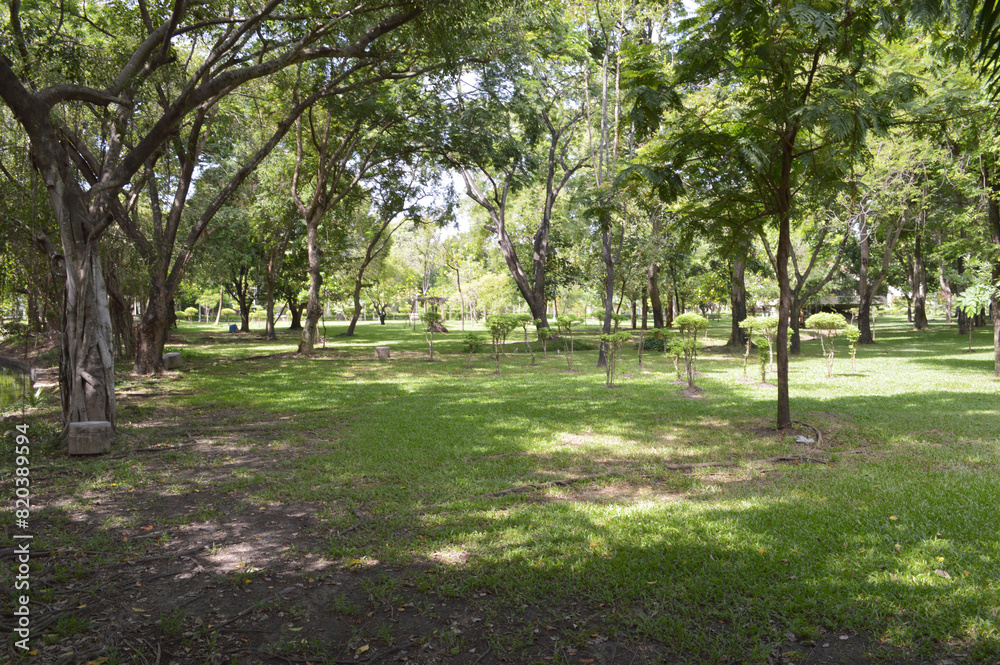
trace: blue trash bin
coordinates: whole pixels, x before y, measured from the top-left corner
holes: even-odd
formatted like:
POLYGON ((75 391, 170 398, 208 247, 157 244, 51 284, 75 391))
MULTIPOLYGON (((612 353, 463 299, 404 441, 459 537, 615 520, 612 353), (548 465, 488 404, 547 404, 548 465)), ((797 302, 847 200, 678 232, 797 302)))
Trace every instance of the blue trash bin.
POLYGON ((229 327, 229 332, 232 333, 236 333, 237 331, 237 325, 235 324, 230 324, 229 327))

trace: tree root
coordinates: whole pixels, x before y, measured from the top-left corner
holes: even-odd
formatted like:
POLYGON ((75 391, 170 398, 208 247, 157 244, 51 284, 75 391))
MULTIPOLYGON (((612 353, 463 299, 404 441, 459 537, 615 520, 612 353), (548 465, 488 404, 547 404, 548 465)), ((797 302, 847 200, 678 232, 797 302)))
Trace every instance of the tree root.
POLYGON ((821 432, 815 427, 803 421, 796 420, 792 420, 791 423, 795 424, 799 424, 808 428, 812 430, 816 435, 816 447, 822 447, 823 443, 823 437, 821 432))

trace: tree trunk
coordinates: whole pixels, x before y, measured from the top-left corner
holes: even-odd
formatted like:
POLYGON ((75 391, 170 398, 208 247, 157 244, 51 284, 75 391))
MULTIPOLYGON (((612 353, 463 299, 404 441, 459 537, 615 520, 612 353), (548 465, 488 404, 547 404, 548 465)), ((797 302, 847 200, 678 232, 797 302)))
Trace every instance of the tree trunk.
POLYGON ((862 219, 859 236, 861 260, 859 275, 859 314, 857 323, 860 333, 859 344, 873 344, 874 340, 871 325, 871 305, 874 294, 869 282, 870 245, 866 213, 862 212, 862 219))
POLYGON ((135 353, 135 334, 133 317, 130 306, 123 294, 116 268, 112 265, 106 272, 106 279, 109 313, 111 319, 113 332, 113 346, 115 350, 116 358, 125 359, 133 358, 135 353))
POLYGON ((913 305, 913 330, 922 330, 928 328, 928 322, 926 312, 927 280, 926 269, 922 248, 922 234, 918 232, 914 241, 912 283, 913 305))
POLYGON ((223 287, 220 287, 220 291, 219 304, 215 321, 214 325, 218 326, 220 322, 223 308, 224 300, 224 291, 223 287))
POLYGON ((644 285, 642 289, 641 300, 641 315, 642 323, 641 327, 643 331, 648 329, 648 316, 649 312, 648 295, 648 286, 644 285))
POLYGON ((784 429, 791 426, 788 371, 789 367, 788 326, 791 309, 791 288, 788 269, 789 258, 791 254, 790 226, 792 195, 791 173, 797 127, 786 125, 786 134, 781 142, 781 173, 777 194, 777 211, 779 234, 776 262, 776 272, 779 289, 778 325, 776 337, 777 355, 777 429, 784 429))
MULTIPOLYGON (((611 248, 611 228, 605 228, 602 232, 602 256, 605 264, 606 274, 604 301, 604 315, 602 329, 602 334, 609 334, 611 330, 611 318, 614 301, 615 286, 614 281, 614 270, 615 262, 611 248)), ((608 345, 602 342, 600 346, 597 367, 606 369, 608 362, 607 355, 608 345)))
POLYGON ((265 276, 267 289, 266 300, 266 311, 265 340, 276 340, 274 307, 275 301, 275 278, 269 270, 265 276))
POLYGON ((302 309, 302 305, 298 302, 297 298, 291 298, 287 300, 287 304, 291 319, 289 330, 294 331, 302 330, 301 319, 302 309))
POLYGON ((653 314, 653 327, 661 330, 664 326, 664 317, 658 282, 659 267, 655 262, 650 264, 647 270, 647 286, 650 300, 650 304, 653 314))
POLYGON ((162 360, 162 354, 168 335, 170 324, 170 318, 168 314, 169 304, 165 299, 162 289, 154 289, 150 295, 138 326, 138 338, 136 346, 136 356, 134 372, 141 375, 159 374, 163 371, 162 360))
POLYGON ((114 366, 112 343, 112 327, 107 302, 107 291, 103 276, 97 238, 87 242, 75 242, 63 228, 63 247, 66 269, 66 284, 59 377, 64 424, 85 421, 115 421, 114 366))
POLYGON ((318 225, 321 219, 315 214, 307 224, 308 267, 310 280, 308 303, 306 309, 306 321, 298 349, 299 354, 312 354, 317 337, 317 325, 322 313, 320 305, 320 291, 322 280, 318 242, 318 225))
POLYGON ((793 355, 799 355, 801 352, 801 336, 800 332, 801 324, 801 312, 803 304, 793 291, 791 299, 790 315, 791 339, 789 347, 789 353, 793 355))
POLYGON ((746 345, 746 331, 738 325, 747 317, 745 279, 745 258, 741 256, 733 258, 731 269, 731 307, 732 313, 731 334, 726 346, 743 349, 746 345))
POLYGON ((353 305, 353 313, 345 336, 353 336, 358 321, 361 315, 362 309, 360 297, 361 290, 363 285, 362 278, 364 267, 362 267, 355 279, 354 289, 352 293, 353 305))

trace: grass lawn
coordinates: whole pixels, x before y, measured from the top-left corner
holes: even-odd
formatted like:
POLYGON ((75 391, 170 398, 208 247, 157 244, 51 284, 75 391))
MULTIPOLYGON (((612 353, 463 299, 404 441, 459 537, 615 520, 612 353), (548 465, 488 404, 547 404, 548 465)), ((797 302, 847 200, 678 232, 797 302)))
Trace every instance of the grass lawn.
MULTIPOLYGON (((976 331, 972 353, 954 327, 935 320, 930 331, 912 332, 903 319, 879 319, 875 345, 860 348, 854 371, 842 340, 830 379, 816 341, 806 341, 789 368, 793 417, 805 424, 792 433, 773 432, 776 387, 761 383, 753 358, 744 378, 742 357, 722 350, 730 322, 714 320, 698 365, 697 394, 676 383, 673 362, 652 351, 638 368, 634 344, 627 347, 613 389, 596 366, 596 328, 577 338, 573 373, 553 341, 545 358, 536 342, 536 367, 522 348, 502 359, 499 376, 485 346, 469 369, 457 324, 434 338, 434 362, 428 362, 424 334, 403 323, 361 323, 354 338, 337 337, 347 324, 327 325, 326 345, 310 358, 298 357, 293 333, 272 342, 205 324, 181 323, 166 351, 183 351, 185 366, 160 378, 119 377, 119 439, 110 457, 70 461, 48 445, 58 405, 51 396, 24 416, 39 447, 32 454, 32 548, 48 553, 32 560, 36 662, 104 657, 111 663, 396 662, 640 663, 997 662, 1000 658, 1000 486, 1000 383, 992 375, 991 331, 976 331), (822 445, 795 442, 813 428, 822 432, 822 445), (374 346, 390 345, 392 360, 375 360, 374 346)), ((5 496, 13 496, 13 451, 3 447, 5 496)), ((15 531, 12 498, 2 515, 7 544, 15 531)), ((13 589, 12 567, 5 566, 2 583, 13 589)), ((5 436, 22 419, 18 411, 5 425, 5 436)))

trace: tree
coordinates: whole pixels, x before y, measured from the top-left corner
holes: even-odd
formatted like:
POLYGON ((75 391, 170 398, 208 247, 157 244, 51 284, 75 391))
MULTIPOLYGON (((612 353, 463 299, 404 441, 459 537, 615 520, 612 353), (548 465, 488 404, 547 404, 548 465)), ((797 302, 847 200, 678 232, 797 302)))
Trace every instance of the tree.
MULTIPOLYGON (((422 16, 426 9, 418 4, 364 4, 343 12, 334 7, 288 22, 280 0, 272 0, 244 15, 235 9, 177 1, 169 11, 153 10, 142 0, 136 3, 91 5, 85 17, 63 4, 57 21, 45 3, 30 7, 10 2, 7 27, 11 37, 0 54, 0 96, 30 138, 32 161, 47 189, 59 228, 66 271, 66 291, 60 376, 64 421, 114 421, 114 373, 112 333, 99 245, 110 224, 117 222, 144 255, 163 287, 155 285, 141 323, 136 368, 145 372, 158 369, 166 327, 166 305, 178 285, 190 254, 216 211, 292 125, 295 116, 318 99, 364 83, 366 73, 377 79, 392 75, 391 71, 376 71, 394 50, 379 52, 378 41, 422 16), (170 257, 201 151, 222 102, 235 89, 302 63, 321 59, 344 66, 331 68, 326 84, 291 108, 267 143, 236 174, 194 222, 175 257, 170 257), (158 161, 169 153, 176 160, 172 181, 176 185, 167 216, 153 218, 153 239, 140 231, 132 216, 142 190, 153 185, 158 161), (76 63, 77 67, 61 67, 59 62, 76 63), (84 118, 97 120, 87 124, 75 122, 84 118)), ((153 211, 160 209, 160 194, 150 191, 153 211)))
POLYGON ((806 327, 817 331, 820 338, 822 351, 827 363, 827 378, 832 376, 835 348, 835 338, 847 327, 847 322, 842 314, 830 312, 821 312, 811 315, 805 322, 806 327))
POLYGON ((788 326, 792 304, 788 264, 792 249, 791 234, 795 192, 811 178, 828 177, 838 154, 853 155, 861 151, 867 128, 880 126, 894 99, 913 94, 908 79, 880 74, 873 69, 883 33, 893 39, 900 28, 876 1, 781 4, 711 0, 700 7, 697 18, 683 24, 687 36, 676 57, 679 83, 715 92, 715 98, 730 105, 732 112, 719 124, 706 126, 700 122, 683 133, 679 147, 691 156, 726 163, 744 163, 763 212, 777 226, 776 270, 779 292, 777 427, 785 428, 792 424, 788 390, 788 326), (876 89, 876 81, 884 82, 882 89, 876 89))
POLYGON ((694 377, 696 370, 697 351, 701 344, 697 333, 708 326, 707 319, 697 314, 686 313, 678 316, 674 319, 674 324, 678 331, 682 342, 689 388, 695 388, 694 377))
POLYGON ((456 119, 439 148, 444 158, 461 172, 468 196, 488 215, 487 231, 494 234, 509 271, 533 318, 547 323, 546 272, 553 212, 557 199, 575 173, 586 164, 588 156, 576 154, 575 133, 584 115, 577 100, 579 51, 571 46, 574 36, 566 24, 554 18, 523 45, 524 50, 520 62, 512 63, 511 72, 498 77, 490 71, 481 71, 482 87, 497 86, 487 97, 471 98, 461 90, 463 84, 458 84, 448 110, 456 119), (521 239, 512 236, 509 202, 522 188, 534 182, 540 183, 542 190, 538 222, 530 241, 530 275, 518 250, 521 239), (567 66, 566 59, 576 61, 567 66))
POLYGON ((425 332, 429 345, 429 356, 428 360, 433 360, 433 336, 436 329, 440 324, 442 318, 441 314, 432 310, 423 313, 421 316, 421 320, 428 326, 425 332))
POLYGON ((570 315, 562 315, 557 318, 557 324, 559 332, 564 334, 564 349, 566 353, 569 371, 572 371, 572 364, 574 352, 574 341, 573 332, 575 326, 582 323, 583 321, 570 315))

